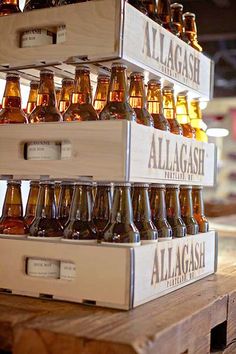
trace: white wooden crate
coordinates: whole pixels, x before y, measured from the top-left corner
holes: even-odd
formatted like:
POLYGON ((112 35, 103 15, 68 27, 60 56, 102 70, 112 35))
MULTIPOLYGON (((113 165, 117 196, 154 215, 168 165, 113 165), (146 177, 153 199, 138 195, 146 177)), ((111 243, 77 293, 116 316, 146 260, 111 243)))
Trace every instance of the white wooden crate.
POLYGON ((165 241, 153 244, 132 248, 118 246, 88 245, 76 243, 46 241, 0 237, 1 254, 0 261, 0 285, 1 291, 10 293, 35 297, 43 297, 121 309, 127 310, 164 295, 216 272, 217 254, 216 248, 217 242, 216 233, 212 231, 205 234, 200 234, 170 241, 165 241), (46 259, 73 263, 75 267, 75 276, 72 280, 68 280, 34 277, 26 274, 26 262, 27 258, 46 259))

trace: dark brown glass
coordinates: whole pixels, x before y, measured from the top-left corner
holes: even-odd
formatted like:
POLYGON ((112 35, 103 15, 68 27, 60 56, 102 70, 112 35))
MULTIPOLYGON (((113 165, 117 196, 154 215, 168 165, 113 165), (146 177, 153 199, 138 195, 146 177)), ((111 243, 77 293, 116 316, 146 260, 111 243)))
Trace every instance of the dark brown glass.
POLYGON ((102 74, 101 73, 98 77, 97 86, 94 98, 93 105, 98 115, 99 114, 105 106, 107 102, 108 90, 109 88, 110 76, 102 74))
POLYGON ((58 215, 59 222, 60 222, 63 228, 68 220, 71 206, 72 202, 73 195, 74 189, 74 182, 70 181, 65 181, 61 182, 59 198, 58 215))
POLYGON ((126 0, 128 3, 140 11, 146 15, 148 15, 148 13, 144 5, 143 4, 143 0, 126 0))
POLYGON ((167 120, 169 124, 170 128, 170 132, 177 135, 183 135, 183 131, 181 126, 178 122, 176 118, 176 109, 175 104, 174 91, 172 87, 166 86, 163 89, 163 97, 162 95, 163 101, 163 110, 164 116, 167 120))
POLYGON ((59 204, 59 200, 61 188, 61 182, 59 181, 55 181, 54 184, 54 193, 56 206, 58 209, 59 204))
POLYGON ((129 102, 129 98, 127 82, 127 67, 120 63, 113 63, 112 66, 111 78, 109 87, 107 104, 101 112, 100 117, 101 120, 121 120, 136 121, 136 114, 129 102))
POLYGON ((75 185, 69 218, 65 225, 64 234, 64 239, 70 240, 85 241, 93 241, 97 240, 97 235, 95 226, 92 219, 92 184, 84 182, 79 182, 75 184, 75 185))
POLYGON ((64 78, 62 81, 62 86, 59 103, 59 110, 61 114, 64 114, 70 105, 72 101, 72 96, 74 92, 75 87, 74 84, 74 80, 72 79, 64 78))
POLYGON ((55 201, 54 188, 54 182, 46 181, 40 182, 39 189, 39 194, 36 209, 36 215, 30 227, 30 235, 34 237, 51 238, 59 238, 63 236, 63 229, 57 217, 57 209, 55 201))
POLYGON ((192 47, 200 52, 202 52, 202 48, 198 42, 197 35, 196 17, 194 13, 186 12, 187 13, 183 14, 184 33, 189 42, 189 43, 192 47))
POLYGON ((167 219, 171 226, 172 227, 173 237, 178 238, 185 237, 187 233, 186 225, 185 224, 181 216, 181 210, 179 196, 179 187, 176 185, 169 185, 167 186, 166 187, 166 201, 167 219))
POLYGON ((0 112, 0 124, 9 124, 24 123, 28 123, 27 116, 21 108, 21 101, 20 82, 20 78, 18 73, 14 72, 8 72, 6 78, 6 83, 3 98, 2 104, 2 108, 0 112))
POLYGON ((29 11, 39 9, 51 7, 57 6, 57 0, 26 0, 25 7, 24 6, 24 11, 29 11))
POLYGON ((158 0, 157 8, 157 12, 158 18, 160 18, 163 27, 174 34, 177 35, 177 30, 175 26, 172 22, 171 14, 170 1, 171 0, 158 0))
POLYGON ((131 185, 128 183, 124 183, 120 184, 115 184, 114 189, 114 194, 111 215, 109 222, 104 231, 104 235, 102 241, 105 243, 123 244, 138 245, 140 244, 140 234, 134 222, 131 195, 131 185))
POLYGON ((158 17, 157 8, 157 1, 159 0, 142 0, 143 4, 147 12, 147 15, 154 21, 161 25, 162 25, 162 22, 159 16, 158 17))
POLYGON ((190 235, 195 235, 199 233, 199 229, 198 224, 194 217, 193 208, 192 191, 192 187, 190 186, 181 186, 180 191, 180 195, 181 215, 187 228, 187 233, 190 235))
POLYGON ((209 223, 205 215, 204 210, 203 191, 203 187, 201 186, 195 186, 192 188, 192 192, 193 206, 194 217, 198 224, 199 228, 199 232, 204 233, 208 232, 209 230, 209 223))
POLYGON ((19 7, 19 0, 1 0, 0 7, 0 16, 4 16, 16 13, 21 12, 21 11, 19 7))
POLYGON ((54 122, 58 122, 62 121, 62 117, 57 107, 56 95, 55 91, 54 80, 54 75, 53 71, 46 69, 42 69, 40 72, 40 84, 37 99, 37 104, 35 108, 29 117, 29 123, 54 122))
POLYGON ((110 219, 112 202, 111 185, 111 184, 98 183, 97 186, 96 194, 93 207, 92 218, 97 231, 98 237, 100 239, 102 238, 103 232, 110 219))
POLYGON ((147 109, 147 102, 144 84, 144 77, 142 73, 134 72, 130 75, 130 87, 129 94, 130 98, 129 101, 131 106, 134 110, 136 114, 137 120, 136 118, 137 123, 148 126, 153 127, 154 123, 153 118, 147 109))
POLYGON ((26 223, 23 217, 23 212, 21 192, 21 181, 8 181, 7 185, 7 189, 4 202, 2 214, 0 221, 0 234, 11 235, 26 235, 28 232, 28 228, 26 223))
POLYGON ((187 94, 186 92, 182 92, 177 95, 176 111, 176 115, 177 119, 183 130, 183 135, 188 138, 194 139, 196 138, 196 134, 195 130, 191 125, 189 114, 189 111, 187 98, 187 94))
POLYGON ((30 188, 27 202, 25 214, 24 219, 27 225, 30 226, 36 215, 36 209, 39 191, 39 182, 37 181, 31 181, 30 184, 30 188))
POLYGON ((76 66, 75 83, 75 91, 72 96, 72 102, 66 111, 63 116, 64 121, 70 122, 71 121, 93 121, 98 120, 98 116, 92 104, 91 82, 90 81, 90 71, 88 67, 84 66, 76 66))
POLYGON ((151 187, 150 202, 152 217, 152 219, 158 231, 158 236, 159 240, 169 239, 172 238, 172 229, 167 219, 166 206, 165 195, 166 191, 165 189, 165 185, 157 184, 153 184, 151 187))
POLYGON ((167 120, 164 116, 163 111, 163 101, 162 96, 161 85, 160 81, 156 80, 151 80, 148 82, 147 99, 147 105, 149 113, 152 115, 154 122, 154 127, 157 129, 165 131, 170 131, 170 126, 167 120))
POLYGON ((132 197, 132 201, 134 218, 134 222, 138 230, 139 230, 141 242, 153 242, 157 241, 158 237, 158 232, 156 227, 152 221, 151 216, 151 211, 149 197, 148 192, 149 184, 140 184, 136 183, 138 184, 134 184, 134 191, 132 197))
POLYGON ((28 99, 26 111, 27 115, 30 115, 36 106, 37 104, 37 99, 39 87, 39 81, 37 81, 33 80, 32 82, 31 80, 30 87, 29 97, 28 99))

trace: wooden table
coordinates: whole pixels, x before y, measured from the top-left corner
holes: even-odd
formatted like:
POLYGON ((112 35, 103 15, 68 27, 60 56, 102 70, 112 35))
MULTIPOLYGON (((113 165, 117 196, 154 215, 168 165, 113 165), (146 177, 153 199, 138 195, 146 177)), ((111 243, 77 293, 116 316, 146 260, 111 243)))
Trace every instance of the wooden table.
POLYGON ((11 351, 15 354, 130 354, 138 353, 143 354, 206 354, 214 350, 220 353, 236 353, 236 346, 234 342, 236 338, 236 239, 220 238, 220 266, 217 274, 128 312, 91 307, 61 302, 39 300, 9 295, 0 295, 0 349, 4 351, 11 351), (227 349, 222 350, 221 345, 227 349), (231 242, 230 247, 226 246, 231 242))

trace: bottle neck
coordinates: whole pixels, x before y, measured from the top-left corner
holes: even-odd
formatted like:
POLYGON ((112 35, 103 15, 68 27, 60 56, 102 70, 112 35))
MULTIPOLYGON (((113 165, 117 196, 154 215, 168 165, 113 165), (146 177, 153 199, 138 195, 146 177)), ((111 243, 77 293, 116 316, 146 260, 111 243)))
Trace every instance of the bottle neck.
POLYGON ((130 88, 129 93, 130 99, 129 99, 131 107, 134 108, 143 109, 141 108, 146 108, 146 98, 145 94, 144 83, 142 78, 132 78, 130 84, 130 88))
POLYGON ((36 211, 36 218, 45 218, 52 219, 56 218, 57 211, 56 207, 54 191, 54 186, 50 185, 41 185, 39 189, 39 194, 37 206, 36 211))
POLYGON ((164 91, 163 96, 163 110, 165 118, 169 120, 177 118, 176 117, 175 101, 173 93, 165 93, 164 91))
POLYGON ((156 16, 157 14, 157 7, 156 0, 143 0, 143 3, 146 9, 149 16, 152 17, 156 16))
POLYGON ((159 17, 164 24, 167 24, 171 22, 171 14, 170 1, 168 0, 160 0, 158 1, 157 12, 159 17))
POLYGON ((59 105, 59 111, 62 113, 64 113, 71 103, 72 101, 72 97, 74 90, 74 86, 73 82, 67 82, 69 83, 65 83, 62 85, 62 89, 60 94, 59 105))
POLYGON ((192 17, 185 17, 184 22, 184 31, 187 37, 190 41, 195 41, 197 38, 197 31, 195 19, 192 17))
POLYGON ((166 219, 166 210, 165 193, 164 189, 157 188, 153 187, 151 191, 151 196, 150 200, 152 212, 153 219, 166 219))
POLYGON ((190 122, 188 107, 188 105, 186 97, 180 96, 178 96, 176 106, 176 113, 177 119, 180 124, 189 124, 190 122))
POLYGON ((9 184, 8 183, 7 190, 4 202, 2 216, 5 217, 14 217, 12 218, 22 217, 23 215, 22 199, 21 194, 21 189, 20 185, 16 184, 9 184))
POLYGON ((107 100, 109 84, 109 79, 99 79, 98 82, 96 91, 94 99, 94 103, 93 105, 96 111, 99 112, 103 109, 106 104, 107 100))
POLYGON ((133 216, 132 203, 131 198, 130 187, 115 187, 114 194, 112 212, 112 222, 115 223, 133 223, 133 216))
POLYGON ((25 216, 30 216, 35 215, 37 202, 38 198, 39 190, 39 186, 40 185, 36 184, 32 186, 31 186, 28 198, 26 209, 25 216))
POLYGON ((149 85, 148 88, 147 96, 148 108, 149 113, 154 114, 163 114, 163 110, 162 97, 161 87, 158 85, 149 85))
POLYGON ((73 191, 73 186, 68 186, 64 185, 66 186, 61 186, 59 201, 58 213, 58 217, 61 218, 68 217, 72 201, 73 191))
POLYGON ((167 190, 166 195, 166 208, 168 217, 175 218, 179 218, 181 217, 181 213, 179 197, 179 191, 177 190, 167 190))
POLYGON ((176 27, 178 36, 182 36, 183 32, 183 11, 179 8, 173 8, 172 10, 171 8, 172 18, 172 22, 175 26, 176 27))
POLYGON ((40 84, 37 99, 37 106, 51 106, 55 107, 57 106, 56 101, 56 96, 54 84, 53 75, 42 75, 40 79, 40 84))
POLYGON ((4 94, 2 104, 2 108, 14 108, 21 109, 21 100, 20 85, 19 78, 14 78, 10 79, 7 79, 4 94))
POLYGON ((194 213, 200 215, 204 215, 204 208, 203 193, 201 189, 199 190, 195 190, 193 189, 192 195, 193 201, 193 205, 194 213))
POLYGON ((118 102, 123 103, 128 102, 128 91, 126 74, 126 70, 122 68, 113 68, 112 71, 111 79, 109 87, 108 102, 118 102))
POLYGON ((181 215, 184 217, 192 217, 193 215, 193 209, 192 194, 192 190, 188 189, 186 190, 181 190, 180 195, 181 211, 181 215))
POLYGON ((148 192, 148 188, 144 187, 136 187, 135 186, 132 200, 133 204, 133 213, 134 221, 151 221, 151 212, 149 198, 148 192))
POLYGON ((111 188, 107 186, 99 186, 97 189, 97 191, 94 203, 93 214, 95 218, 102 217, 109 217, 112 203, 111 192, 111 188))
POLYGON ((75 86, 75 92, 72 97, 72 103, 77 104, 91 104, 92 101, 91 88, 89 73, 84 73, 78 72, 80 73, 76 73, 75 86))
POLYGON ((39 87, 32 87, 30 90, 29 96, 27 104, 27 114, 30 114, 36 106, 37 104, 38 88, 39 87))
POLYGON ((70 217, 71 220, 78 220, 86 222, 91 221, 92 217, 92 194, 91 187, 89 186, 76 186, 72 203, 72 205, 70 217))

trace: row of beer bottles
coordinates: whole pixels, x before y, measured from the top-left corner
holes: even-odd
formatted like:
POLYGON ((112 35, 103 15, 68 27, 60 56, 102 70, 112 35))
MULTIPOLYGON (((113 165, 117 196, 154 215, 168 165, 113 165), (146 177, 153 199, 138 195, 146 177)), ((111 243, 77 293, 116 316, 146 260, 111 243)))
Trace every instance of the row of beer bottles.
POLYGON ((126 66, 120 63, 113 63, 111 73, 111 78, 105 74, 98 77, 98 83, 93 104, 89 68, 81 65, 76 68, 75 81, 71 79, 64 79, 58 107, 55 92, 53 71, 46 69, 40 71, 40 84, 32 82, 27 108, 28 117, 21 108, 21 100, 19 74, 15 72, 8 72, 6 80, 6 85, 0 115, 0 123, 30 123, 70 121, 115 120, 124 119, 180 135, 202 141, 207 141, 207 136, 204 130, 199 99, 193 99, 188 106, 187 92, 178 93, 176 105, 173 87, 167 86, 162 89, 160 81, 151 79, 148 83, 148 89, 146 94, 143 74, 135 72, 130 75, 130 86, 128 90, 126 66))
POLYGON ((111 184, 101 183, 97 185, 94 195, 91 182, 61 182, 58 207, 55 198, 55 187, 54 182, 50 181, 37 182, 32 180, 25 214, 23 218, 20 181, 9 181, 7 188, 0 225, 0 234, 10 235, 24 235, 28 234, 32 237, 53 238, 53 239, 62 238, 69 240, 116 243, 135 244, 152 242, 168 240, 174 237, 182 237, 208 231, 209 225, 204 213, 202 187, 181 186, 180 190, 178 185, 166 185, 154 184, 150 186, 143 183, 136 183, 132 185, 128 183, 115 183, 113 198, 112 197, 111 184))

